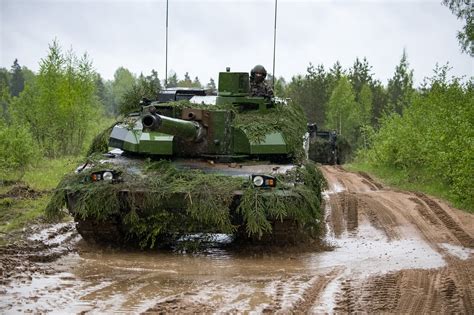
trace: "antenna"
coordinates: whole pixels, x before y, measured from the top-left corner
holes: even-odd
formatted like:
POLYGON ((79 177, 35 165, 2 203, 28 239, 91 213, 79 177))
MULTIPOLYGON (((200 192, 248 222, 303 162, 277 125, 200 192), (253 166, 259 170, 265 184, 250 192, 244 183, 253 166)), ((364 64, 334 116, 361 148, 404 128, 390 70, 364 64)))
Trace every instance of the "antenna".
POLYGON ((277 0, 275 0, 275 7, 274 26, 274 37, 273 62, 273 74, 272 83, 273 89, 275 86, 275 61, 276 43, 276 36, 277 18, 277 0))
POLYGON ((167 71, 168 53, 168 0, 166 2, 166 44, 165 61, 165 88, 167 88, 168 81, 167 80, 168 71, 167 71))

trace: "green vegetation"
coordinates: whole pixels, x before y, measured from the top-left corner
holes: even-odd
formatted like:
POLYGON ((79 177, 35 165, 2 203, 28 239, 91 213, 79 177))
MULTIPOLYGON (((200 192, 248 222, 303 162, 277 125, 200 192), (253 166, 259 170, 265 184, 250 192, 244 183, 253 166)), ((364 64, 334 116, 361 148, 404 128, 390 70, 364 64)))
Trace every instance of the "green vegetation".
MULTIPOLYGON (((103 182, 90 182, 89 175, 98 169, 94 168, 81 173, 67 175, 57 188, 51 202, 45 211, 50 218, 62 217, 66 194, 76 195, 75 208, 75 215, 85 219, 91 218, 98 221, 109 220, 116 217, 129 233, 129 237, 137 239, 142 247, 153 246, 160 237, 172 236, 176 238, 194 232, 210 232, 233 233, 240 227, 234 221, 235 213, 231 212, 236 190, 245 190, 240 203, 235 211, 243 216, 242 226, 250 237, 259 237, 272 231, 271 220, 292 219, 311 233, 318 233, 317 221, 321 218, 321 191, 324 184, 324 179, 313 163, 278 177, 281 183, 292 181, 297 183, 295 188, 290 190, 283 186, 279 189, 267 190, 253 188, 245 178, 204 173, 199 170, 178 170, 169 161, 159 161, 144 166, 145 177, 132 174, 125 169, 120 170, 123 181, 115 183, 103 182), (127 191, 126 197, 120 192, 127 191)), ((100 164, 101 170, 108 165, 100 164)))
POLYGON ((95 97, 94 72, 86 54, 79 59, 71 52, 63 53, 56 41, 50 45, 49 55, 40 62, 40 69, 35 83, 26 86, 19 96, 14 98, 9 106, 9 112, 12 118, 10 124, 28 126, 33 137, 45 156, 50 157, 56 157, 68 155, 76 155, 81 153, 85 144, 87 133, 100 116, 99 106, 95 97))
POLYGON ((40 63, 40 71, 36 74, 19 64, 16 59, 10 72, 0 68, 0 102, 2 106, 0 121, 0 232, 6 232, 21 228, 31 221, 41 218, 51 196, 51 191, 62 177, 74 169, 80 160, 79 155, 84 154, 91 140, 98 131, 111 124, 112 118, 103 115, 103 108, 97 93, 96 83, 97 77, 87 56, 77 57, 72 50, 64 53, 56 40, 49 47, 48 55, 40 63))
POLYGON ((473 126, 474 108, 474 78, 448 78, 449 66, 436 67, 434 77, 426 79, 418 89, 413 86, 413 71, 409 67, 407 54, 404 50, 399 64, 395 68, 393 77, 389 79, 386 87, 373 78, 369 64, 365 57, 361 62, 358 58, 350 69, 344 71, 338 62, 327 72, 322 65, 315 67, 310 65, 305 76, 295 76, 284 89, 284 95, 292 98, 302 105, 309 121, 317 121, 319 129, 333 129, 347 139, 352 150, 352 157, 349 161, 356 157, 357 166, 371 169, 380 176, 387 174, 394 175, 398 184, 404 187, 427 187, 430 192, 447 190, 442 196, 446 196, 458 206, 467 209, 472 209, 474 202, 474 178, 471 173, 474 162, 473 126))
POLYGON ((9 179, 21 179, 24 175, 28 166, 32 164, 40 155, 39 148, 32 138, 31 134, 27 127, 23 125, 8 125, 0 120, 0 178, 9 179))
POLYGON ((79 162, 79 158, 75 157, 67 157, 58 159, 43 159, 36 163, 35 167, 24 171, 23 181, 16 181, 17 177, 15 173, 10 177, 6 176, 1 178, 3 182, 0 185, 0 232, 7 232, 22 228, 32 222, 44 219, 44 210, 49 202, 52 195, 51 191, 54 189, 63 176, 74 170, 79 162), (4 181, 11 180, 8 182, 4 181))
POLYGON ((443 0, 442 3, 449 8, 452 12, 459 19, 464 21, 465 23, 461 31, 458 31, 457 38, 461 47, 461 51, 468 54, 472 57, 474 57, 474 18, 473 11, 472 2, 468 0, 443 0))
POLYGON ((408 185, 412 183, 433 188, 433 190, 446 189, 446 195, 458 205, 472 210, 474 203, 474 178, 472 174, 472 167, 474 163, 474 80, 463 84, 458 78, 447 79, 448 67, 442 67, 435 70, 435 76, 427 80, 424 89, 417 94, 409 107, 405 108, 402 115, 395 113, 386 116, 381 120, 380 129, 372 134, 369 141, 370 147, 359 152, 358 161, 369 164, 371 168, 378 170, 383 174, 391 170, 400 180, 404 180, 408 185))
POLYGON ((304 156, 302 135, 306 132, 307 127, 306 127, 304 114, 299 104, 290 101, 287 105, 281 104, 276 104, 278 110, 256 115, 255 112, 249 111, 244 111, 236 114, 234 122, 235 126, 243 130, 251 141, 260 142, 269 131, 282 132, 285 140, 288 144, 290 151, 295 152, 295 156, 297 160, 301 161, 304 156))
POLYGON ((49 194, 34 199, 26 198, 9 198, 9 197, 0 199, 0 233, 4 233, 20 229, 34 222, 40 222, 40 219, 44 217, 44 210, 48 203, 50 198, 49 194))

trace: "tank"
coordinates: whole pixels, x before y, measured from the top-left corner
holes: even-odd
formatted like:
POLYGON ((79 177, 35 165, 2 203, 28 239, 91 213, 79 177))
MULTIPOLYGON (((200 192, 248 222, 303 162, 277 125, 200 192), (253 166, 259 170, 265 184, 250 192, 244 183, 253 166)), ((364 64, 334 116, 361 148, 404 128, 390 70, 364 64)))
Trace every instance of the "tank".
POLYGON ((156 101, 143 100, 137 111, 129 114, 95 139, 87 161, 72 174, 67 175, 60 183, 47 209, 49 215, 54 216, 67 211, 76 220, 78 231, 86 241, 119 244, 137 244, 143 247, 159 246, 194 235, 213 235, 224 232, 235 240, 281 244, 293 244, 318 238, 322 222, 321 193, 325 180, 314 164, 308 160, 309 135, 302 108, 290 100, 249 96, 249 73, 225 71, 219 74, 217 95, 206 95, 204 90, 177 88, 161 91, 156 101))
POLYGON ((312 161, 324 164, 333 165, 345 163, 349 156, 351 151, 351 147, 345 138, 334 130, 329 131, 325 130, 319 130, 315 124, 307 125, 310 133, 309 153, 309 157, 312 161))

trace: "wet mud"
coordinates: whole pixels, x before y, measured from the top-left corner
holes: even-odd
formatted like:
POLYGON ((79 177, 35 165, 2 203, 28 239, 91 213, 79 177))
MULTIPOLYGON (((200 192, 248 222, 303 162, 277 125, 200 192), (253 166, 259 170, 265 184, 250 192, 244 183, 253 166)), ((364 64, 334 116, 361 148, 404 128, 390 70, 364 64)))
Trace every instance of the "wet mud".
MULTIPOLYGON (((333 250, 317 251, 236 249, 228 246, 211 246, 198 252, 152 251, 122 250, 88 245, 77 233, 74 223, 36 226, 26 231, 24 239, 0 248, 1 287, 0 292, 0 313, 32 312, 37 313, 104 313, 121 312, 141 314, 250 312, 261 313, 328 313, 351 312, 374 313, 474 313, 474 216, 452 208, 444 202, 423 194, 403 192, 385 187, 367 174, 349 172, 340 167, 324 166, 322 170, 330 187, 325 193, 325 209, 326 241, 333 250)), ((226 244, 226 235, 217 235, 216 243, 226 244)))

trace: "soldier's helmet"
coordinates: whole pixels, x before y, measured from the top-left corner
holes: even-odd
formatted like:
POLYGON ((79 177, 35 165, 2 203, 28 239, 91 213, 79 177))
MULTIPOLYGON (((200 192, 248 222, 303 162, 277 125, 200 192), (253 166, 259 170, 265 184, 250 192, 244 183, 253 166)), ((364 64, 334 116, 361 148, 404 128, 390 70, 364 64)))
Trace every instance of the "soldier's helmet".
POLYGON ((251 70, 250 75, 250 80, 258 83, 263 82, 263 81, 266 77, 267 73, 265 68, 261 65, 257 65, 251 70))

